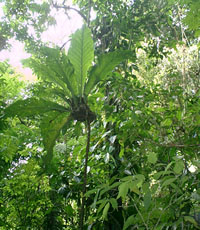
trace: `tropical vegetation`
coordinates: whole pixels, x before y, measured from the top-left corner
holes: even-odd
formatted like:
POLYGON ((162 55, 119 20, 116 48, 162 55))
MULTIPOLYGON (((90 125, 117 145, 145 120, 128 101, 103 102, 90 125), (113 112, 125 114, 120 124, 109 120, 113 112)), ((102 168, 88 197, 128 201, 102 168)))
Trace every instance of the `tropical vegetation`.
POLYGON ((23 61, 24 66, 31 68, 37 77, 37 81, 30 83, 22 81, 20 76, 6 60, 0 64, 0 230, 30 229, 53 230, 59 229, 72 230, 117 230, 146 229, 150 230, 179 229, 200 229, 200 142, 200 84, 199 79, 200 67, 199 42, 200 26, 199 1, 193 0, 176 1, 172 0, 92 0, 75 0, 71 6, 68 1, 2 0, 4 15, 0 22, 0 50, 8 49, 11 36, 24 43, 26 51, 30 53, 32 57, 23 61), (66 44, 61 45, 42 42, 41 34, 57 21, 51 14, 54 9, 67 15, 69 11, 74 11, 82 17, 84 25, 71 36, 69 50, 64 48, 66 44), (91 11, 97 12, 95 19, 91 20, 91 11))

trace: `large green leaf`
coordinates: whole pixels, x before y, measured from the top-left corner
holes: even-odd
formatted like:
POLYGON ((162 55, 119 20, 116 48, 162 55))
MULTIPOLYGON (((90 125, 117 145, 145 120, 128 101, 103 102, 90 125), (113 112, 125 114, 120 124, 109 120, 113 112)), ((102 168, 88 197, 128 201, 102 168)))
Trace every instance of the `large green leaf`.
POLYGON ((33 98, 29 98, 24 100, 19 100, 9 106, 5 109, 5 117, 13 117, 17 115, 21 117, 31 116, 35 115, 42 114, 49 111, 57 111, 64 112, 68 111, 68 109, 56 103, 42 99, 33 98))
POLYGON ((93 59, 94 59, 94 47, 90 29, 88 28, 84 25, 82 29, 76 31, 72 37, 71 45, 68 52, 68 56, 75 70, 75 75, 79 91, 77 96, 83 96, 84 92, 84 85, 86 81, 87 73, 87 72, 90 66, 91 67, 93 59))
POLYGON ((85 90, 84 91, 85 95, 88 95, 96 84, 100 81, 105 79, 110 72, 119 64, 126 59, 130 58, 132 56, 132 52, 130 51, 126 51, 118 50, 116 51, 104 54, 100 56, 96 65, 92 67, 88 80, 85 86, 85 90))
POLYGON ((34 72, 37 76, 43 79, 54 83, 61 87, 64 91, 65 95, 69 97, 73 96, 78 93, 78 89, 77 85, 76 80, 74 77, 74 69, 68 58, 65 54, 65 53, 57 49, 46 47, 42 47, 41 50, 40 57, 34 57, 24 60, 23 63, 26 66, 30 67, 34 72))
POLYGON ((50 163, 53 156, 53 148, 55 144, 55 142, 60 133, 60 131, 63 127, 71 118, 67 112, 61 113, 57 111, 55 111, 47 114, 41 123, 41 132, 43 139, 44 146, 47 152, 46 156, 44 158, 44 162, 47 169, 49 164, 50 163))

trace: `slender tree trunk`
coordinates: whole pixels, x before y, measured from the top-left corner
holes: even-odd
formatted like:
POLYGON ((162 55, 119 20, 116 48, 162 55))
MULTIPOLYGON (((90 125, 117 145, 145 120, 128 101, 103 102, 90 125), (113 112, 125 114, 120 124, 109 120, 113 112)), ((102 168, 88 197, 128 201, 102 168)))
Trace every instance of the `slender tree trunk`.
POLYGON ((80 230, 83 230, 84 226, 85 210, 85 203, 86 199, 85 197, 87 182, 87 172, 88 158, 89 154, 90 140, 90 132, 91 128, 90 125, 90 121, 88 120, 86 121, 87 137, 87 142, 85 158, 84 176, 83 187, 82 194, 83 198, 82 196, 82 201, 80 215, 80 222, 79 227, 80 225, 80 230))

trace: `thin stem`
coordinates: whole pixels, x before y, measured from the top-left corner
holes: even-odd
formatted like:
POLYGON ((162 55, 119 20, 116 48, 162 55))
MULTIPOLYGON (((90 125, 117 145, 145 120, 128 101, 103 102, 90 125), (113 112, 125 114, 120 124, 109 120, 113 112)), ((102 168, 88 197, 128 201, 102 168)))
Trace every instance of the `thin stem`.
MULTIPOLYGON (((134 205, 138 213, 142 220, 142 221, 144 224, 147 230, 149 229, 142 215, 142 214, 138 208, 135 202, 134 203, 134 205)), ((133 199, 131 200, 135 201, 133 199)))
POLYGON ((88 14, 87 17, 87 24, 89 28, 90 26, 90 20, 91 6, 91 0, 89 0, 88 14))
POLYGON ((83 197, 82 198, 81 210, 80 215, 80 230, 83 230, 84 225, 85 209, 85 203, 86 199, 85 195, 87 188, 86 189, 87 183, 87 172, 88 158, 89 154, 90 140, 90 130, 91 132, 90 122, 88 119, 86 123, 87 131, 87 144, 86 148, 85 161, 84 176, 84 180, 82 194, 83 197))
POLYGON ((169 203, 163 210, 161 213, 155 226, 154 229, 157 229, 157 227, 164 212, 169 209, 169 207, 177 202, 182 199, 182 197, 186 194, 181 195, 179 198, 175 199, 174 199, 177 194, 176 192, 173 196, 172 194, 172 196, 169 203))

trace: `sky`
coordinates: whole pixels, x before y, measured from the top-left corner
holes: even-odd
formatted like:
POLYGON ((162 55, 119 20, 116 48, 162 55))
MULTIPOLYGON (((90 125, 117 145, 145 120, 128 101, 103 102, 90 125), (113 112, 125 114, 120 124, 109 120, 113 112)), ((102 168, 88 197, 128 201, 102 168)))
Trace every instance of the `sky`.
MULTIPOLYGON (((54 10, 52 13, 57 21, 57 25, 53 26, 50 27, 47 31, 42 34, 42 41, 47 42, 52 42, 60 46, 62 46, 65 42, 69 40, 69 36, 82 26, 82 19, 80 15, 74 11, 70 10, 69 15, 70 19, 63 13, 54 10)), ((7 50, 0 51, 0 61, 5 61, 3 60, 9 59, 9 63, 14 67, 16 71, 22 73, 23 75, 23 79, 26 80, 30 81, 34 81, 37 77, 33 76, 32 71, 28 68, 23 68, 22 64, 21 64, 20 60, 30 57, 30 54, 28 54, 24 51, 24 47, 23 43, 17 41, 11 38, 10 43, 13 47, 9 50, 11 51, 7 50)), ((2 7, 2 4, 0 4, 0 18, 3 14, 2 7)), ((68 45, 69 47, 69 42, 68 45)))

